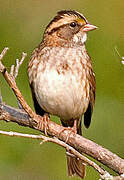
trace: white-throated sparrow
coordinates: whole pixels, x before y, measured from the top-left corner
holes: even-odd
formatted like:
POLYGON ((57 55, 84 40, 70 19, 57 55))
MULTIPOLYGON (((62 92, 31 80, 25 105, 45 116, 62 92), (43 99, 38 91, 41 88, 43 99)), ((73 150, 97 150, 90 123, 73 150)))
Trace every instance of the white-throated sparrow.
MULTIPOLYGON (((28 72, 29 80, 32 92, 36 113, 42 116, 46 113, 58 116, 60 119, 64 127, 70 127, 75 128, 77 133, 81 135, 81 119, 84 114, 84 125, 88 128, 90 124, 95 100, 95 77, 93 72, 91 60, 87 52, 85 47, 85 43, 87 39, 87 32, 91 30, 96 29, 96 26, 89 24, 85 17, 81 14, 75 11, 65 11, 60 11, 48 25, 46 28, 42 41, 38 47, 34 50, 29 63, 28 68, 28 72)), ((82 178, 85 176, 85 165, 79 160, 73 157, 67 155, 68 175, 72 177, 75 173, 82 178)))

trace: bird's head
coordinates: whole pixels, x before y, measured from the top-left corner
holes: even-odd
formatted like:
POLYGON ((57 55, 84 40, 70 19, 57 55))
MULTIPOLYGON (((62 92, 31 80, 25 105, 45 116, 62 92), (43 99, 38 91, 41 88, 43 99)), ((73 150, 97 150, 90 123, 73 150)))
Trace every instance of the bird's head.
POLYGON ((46 29, 44 35, 44 39, 51 45, 64 46, 71 45, 69 46, 76 44, 76 45, 80 45, 84 44, 87 39, 87 32, 93 30, 97 28, 97 27, 89 23, 88 22, 84 16, 78 12, 73 10, 74 11, 68 10, 70 11, 64 10, 63 11, 59 11, 55 17, 53 19, 48 25, 46 29))

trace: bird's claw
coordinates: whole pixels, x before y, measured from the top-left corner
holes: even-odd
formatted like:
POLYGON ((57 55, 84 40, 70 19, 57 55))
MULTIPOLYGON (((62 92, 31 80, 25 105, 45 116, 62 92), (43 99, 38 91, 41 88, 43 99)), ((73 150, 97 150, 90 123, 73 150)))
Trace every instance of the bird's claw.
POLYGON ((41 121, 39 121, 38 126, 37 124, 38 129, 44 130, 45 135, 48 136, 47 131, 47 130, 49 127, 49 123, 50 119, 48 115, 49 114, 44 114, 44 116, 40 116, 41 121))

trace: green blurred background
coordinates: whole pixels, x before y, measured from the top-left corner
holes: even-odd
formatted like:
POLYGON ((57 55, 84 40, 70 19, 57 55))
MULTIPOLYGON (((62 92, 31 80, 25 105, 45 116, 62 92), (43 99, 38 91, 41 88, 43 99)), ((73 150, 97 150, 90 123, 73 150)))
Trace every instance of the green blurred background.
MULTIPOLYGON (((28 61, 32 51, 41 41, 43 32, 46 26, 58 10, 67 9, 74 9, 84 14, 91 23, 99 27, 100 28, 88 34, 88 40, 86 44, 89 53, 93 59, 94 69, 96 76, 97 87, 96 96, 96 103, 90 128, 87 131, 83 126, 83 135, 88 138, 105 147, 122 157, 124 156, 124 67, 121 63, 121 61, 115 50, 116 45, 120 53, 123 57, 124 53, 124 0, 108 0, 104 1, 94 0, 93 1, 89 0, 49 0, 28 0, 24 1, 18 0, 0 0, 0 52, 6 45, 10 48, 3 62, 10 71, 10 65, 15 63, 15 58, 21 58, 21 54, 23 51, 28 53, 28 55, 20 70, 17 80, 17 84, 27 101, 31 106, 33 108, 26 70, 28 61)), ((35 140, 2 136, 1 134, 0 139, 0 180, 6 179, 7 180, 68 180, 66 169, 66 165, 65 150, 57 145, 49 143, 44 144, 41 146, 39 141, 35 140)), ((4 102, 15 107, 17 107, 16 99, 12 92, 0 73, 0 84, 4 102)), ((14 131, 27 133, 40 134, 36 131, 25 127, 20 127, 17 125, 12 123, 0 122, 0 129, 10 131, 14 131)), ((91 167, 87 167, 87 175, 85 180, 94 180, 99 179, 99 175, 91 167)), ((77 176, 72 179, 76 180, 77 176)), ((58 119, 56 123, 60 123, 58 119)), ((111 171, 111 173, 116 174, 111 171)))

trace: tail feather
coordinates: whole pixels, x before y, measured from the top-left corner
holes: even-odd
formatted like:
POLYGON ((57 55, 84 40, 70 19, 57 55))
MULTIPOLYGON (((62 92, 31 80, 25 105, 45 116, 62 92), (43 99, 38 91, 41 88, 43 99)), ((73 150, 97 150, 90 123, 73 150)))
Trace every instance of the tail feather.
POLYGON ((78 158, 72 157, 71 158, 68 154, 67 156, 67 160, 68 174, 70 176, 78 175, 79 177, 83 179, 84 178, 86 173, 85 172, 85 163, 84 165, 82 161, 77 159, 78 158))
MULTIPOLYGON (((72 157, 68 155, 67 156, 67 161, 68 175, 71 176, 77 175, 78 176, 83 179, 84 178, 86 174, 86 170, 85 169, 86 165, 84 164, 82 160, 78 160, 76 157, 72 157)), ((77 133, 81 135, 82 135, 81 126, 81 118, 80 118, 78 127, 77 128, 77 133)))
MULTIPOLYGON (((83 179, 85 176, 86 175, 85 168, 86 165, 84 164, 82 160, 79 160, 75 157, 73 157, 69 155, 67 155, 67 163, 68 175, 71 176, 77 175, 78 176, 83 179)), ((82 119, 82 118, 81 116, 78 120, 77 118, 77 134, 82 135, 81 125, 82 119)), ((66 127, 73 127, 73 121, 63 121, 61 120, 63 126, 66 127)))

